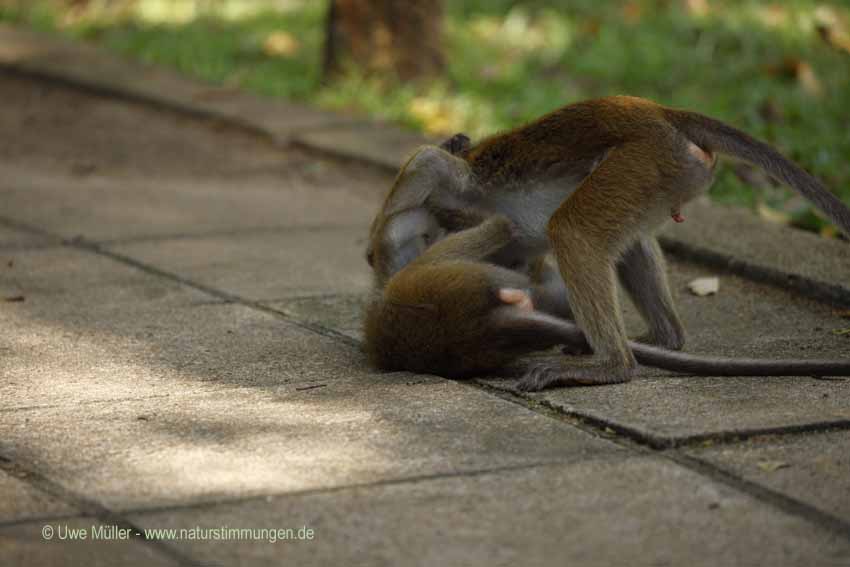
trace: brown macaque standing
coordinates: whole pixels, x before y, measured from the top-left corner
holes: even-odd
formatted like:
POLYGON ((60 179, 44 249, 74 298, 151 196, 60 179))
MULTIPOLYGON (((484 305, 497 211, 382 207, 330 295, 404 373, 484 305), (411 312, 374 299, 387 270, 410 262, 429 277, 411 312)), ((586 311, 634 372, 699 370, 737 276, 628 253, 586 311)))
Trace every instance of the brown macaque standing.
MULTIPOLYGON (((415 153, 401 170, 372 227, 368 253, 379 291, 394 274, 450 233, 474 226, 493 214, 505 215, 515 228, 513 241, 487 259, 496 264, 523 270, 550 250, 555 256, 572 313, 594 352, 593 364, 539 365, 524 376, 521 387, 533 391, 552 385, 617 383, 631 379, 638 364, 625 333, 616 287, 618 277, 650 328, 644 341, 676 351, 684 345, 684 331, 673 304, 655 231, 668 219, 683 222, 682 207, 710 186, 718 152, 756 164, 800 193, 829 217, 845 234, 850 235, 850 210, 817 180, 764 143, 724 123, 693 112, 671 109, 640 98, 619 96, 581 102, 561 108, 525 126, 486 139, 454 154, 434 146, 425 146, 415 153)), ((706 367, 709 374, 726 374, 724 367, 706 367)), ((764 374, 781 374, 782 370, 771 364, 764 374)), ((840 365, 829 373, 844 374, 847 366, 840 365)))

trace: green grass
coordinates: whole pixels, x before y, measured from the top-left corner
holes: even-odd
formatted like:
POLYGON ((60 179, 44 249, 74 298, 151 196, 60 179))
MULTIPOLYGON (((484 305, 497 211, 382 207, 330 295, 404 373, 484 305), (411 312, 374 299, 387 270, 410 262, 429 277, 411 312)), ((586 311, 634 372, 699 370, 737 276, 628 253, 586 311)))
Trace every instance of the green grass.
MULTIPOLYGON (((850 29, 850 7, 834 2, 831 13, 817 10, 824 2, 812 0, 783 1, 712 0, 705 15, 686 10, 684 1, 641 0, 610 2, 595 0, 546 1, 470 0, 444 2, 447 12, 445 47, 450 65, 444 80, 416 87, 386 79, 364 78, 353 73, 333 86, 321 86, 319 77, 325 3, 314 0, 273 1, 269 0, 136 0, 109 4, 93 0, 88 10, 70 15, 52 1, 0 0, 0 18, 97 42, 124 55, 167 66, 208 81, 242 87, 252 91, 377 116, 432 133, 468 132, 475 137, 522 123, 563 104, 590 97, 614 94, 641 95, 665 104, 695 109, 729 122, 770 143, 817 175, 850 203, 850 55, 820 39, 814 25, 825 17, 844 18, 844 30, 850 29), (790 71, 790 62, 807 64, 817 80, 820 96, 790 71), (283 34, 284 50, 276 54, 264 47, 270 34, 283 34)), ((753 205, 754 193, 724 167, 711 194, 719 201, 753 205)), ((760 192, 759 198, 785 210, 799 208, 786 190, 760 192)), ((801 224, 820 227, 804 207, 798 211, 801 224)))

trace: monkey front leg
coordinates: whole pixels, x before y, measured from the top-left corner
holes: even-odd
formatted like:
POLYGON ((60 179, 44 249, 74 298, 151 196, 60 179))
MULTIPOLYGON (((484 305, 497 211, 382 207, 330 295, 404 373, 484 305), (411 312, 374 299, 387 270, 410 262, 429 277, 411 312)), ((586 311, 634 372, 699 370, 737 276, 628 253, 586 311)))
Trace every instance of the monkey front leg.
POLYGON ((420 265, 462 260, 469 261, 481 261, 496 253, 512 242, 515 236, 513 223, 506 217, 501 215, 496 215, 489 218, 477 226, 452 234, 430 247, 420 256, 411 263, 420 265))

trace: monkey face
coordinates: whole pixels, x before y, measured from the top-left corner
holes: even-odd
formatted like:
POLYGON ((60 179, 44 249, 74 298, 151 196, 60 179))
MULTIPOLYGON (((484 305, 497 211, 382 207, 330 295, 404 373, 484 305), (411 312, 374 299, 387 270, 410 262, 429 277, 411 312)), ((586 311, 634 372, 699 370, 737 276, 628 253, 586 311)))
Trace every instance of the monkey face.
MULTIPOLYGON (((375 285, 382 288, 388 279, 422 253, 425 249, 445 236, 448 232, 479 224, 480 218, 470 221, 462 211, 466 204, 455 195, 462 194, 464 184, 469 176, 467 163, 441 147, 425 145, 419 148, 402 167, 382 207, 372 224, 366 258, 375 273, 375 285), (456 211, 447 216, 441 209, 456 211), (444 200, 448 205, 437 206, 444 200)), ((468 144, 468 138, 460 134, 448 140, 450 148, 465 148, 468 144)))
POLYGON ((375 284, 382 288, 390 278, 422 253, 425 249, 445 236, 446 232, 440 225, 436 217, 424 207, 418 207, 397 213, 388 217, 378 216, 373 223, 370 240, 366 253, 366 259, 375 274, 375 284))

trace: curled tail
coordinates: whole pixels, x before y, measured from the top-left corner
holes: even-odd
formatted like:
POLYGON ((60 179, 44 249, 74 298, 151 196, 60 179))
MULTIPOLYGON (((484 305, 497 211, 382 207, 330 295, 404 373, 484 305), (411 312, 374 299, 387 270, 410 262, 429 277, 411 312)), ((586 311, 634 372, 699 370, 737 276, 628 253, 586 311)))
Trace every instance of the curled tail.
POLYGON ((767 144, 733 127, 698 113, 664 108, 666 119, 677 129, 696 144, 706 149, 735 157, 761 167, 768 173, 797 191, 826 215, 850 239, 850 209, 819 181, 767 144))

